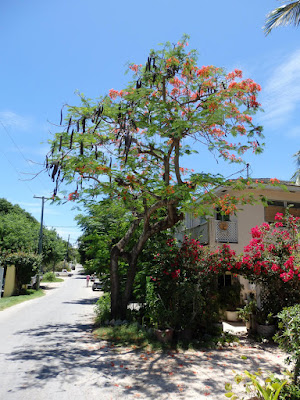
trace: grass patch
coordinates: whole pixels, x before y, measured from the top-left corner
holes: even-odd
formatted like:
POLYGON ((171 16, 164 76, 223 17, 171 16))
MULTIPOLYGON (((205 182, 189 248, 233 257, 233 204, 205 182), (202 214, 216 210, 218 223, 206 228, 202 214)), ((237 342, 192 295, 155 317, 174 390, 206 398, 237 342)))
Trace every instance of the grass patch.
POLYGON ((139 328, 138 324, 128 324, 130 325, 112 326, 103 326, 98 328, 94 330, 94 334, 97 339, 101 340, 105 340, 113 343, 120 346, 135 346, 140 348, 144 348, 150 345, 149 336, 145 330, 141 328, 139 328))
POLYGON ((41 289, 39 290, 27 289, 25 293, 26 294, 18 295, 20 296, 15 296, 0 298, 0 311, 1 311, 7 308, 23 302, 29 300, 37 298, 42 296, 45 294, 41 289))
POLYGON ((160 350, 181 350, 196 349, 194 350, 203 349, 211 349, 226 345, 226 344, 240 341, 236 336, 223 332, 216 336, 205 335, 198 340, 182 341, 177 339, 175 333, 173 341, 167 342, 160 342, 155 335, 153 329, 146 330, 136 323, 117 326, 101 326, 96 328, 93 333, 96 339, 103 340, 113 343, 116 347, 131 347, 139 349, 160 350))

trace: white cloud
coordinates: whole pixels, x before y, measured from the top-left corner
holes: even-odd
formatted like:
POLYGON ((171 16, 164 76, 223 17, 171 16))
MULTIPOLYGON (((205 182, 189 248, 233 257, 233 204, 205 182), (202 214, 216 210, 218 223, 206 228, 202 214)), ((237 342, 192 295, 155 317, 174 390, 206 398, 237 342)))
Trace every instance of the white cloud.
POLYGON ((63 239, 67 241, 70 234, 70 243, 73 244, 77 241, 78 237, 82 235, 82 231, 78 228, 65 227, 55 226, 48 225, 47 228, 51 229, 55 229, 59 236, 63 238, 63 239))
POLYGON ((32 124, 32 122, 31 118, 22 116, 15 113, 11 111, 4 111, 0 112, 0 121, 6 128, 10 128, 19 129, 25 131, 29 130, 32 124))
POLYGON ((281 62, 281 64, 277 66, 264 87, 263 92, 263 98, 262 102, 265 112, 262 118, 264 124, 274 126, 281 126, 291 119, 292 115, 300 105, 300 50, 298 50, 281 62))

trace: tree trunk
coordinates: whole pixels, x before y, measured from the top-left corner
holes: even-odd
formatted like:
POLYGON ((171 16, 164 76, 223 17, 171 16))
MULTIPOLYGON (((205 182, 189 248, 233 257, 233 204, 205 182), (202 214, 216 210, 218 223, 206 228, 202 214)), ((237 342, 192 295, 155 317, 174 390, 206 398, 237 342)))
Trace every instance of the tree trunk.
MULTIPOLYGON (((111 317, 115 319, 124 318, 124 311, 121 306, 121 301, 120 284, 118 270, 118 265, 120 253, 117 247, 114 246, 111 251, 110 260, 110 272, 111 294, 111 317)), ((126 309, 125 312, 126 315, 126 309)))
POLYGON ((126 258, 129 264, 124 292, 125 293, 121 294, 118 267, 119 257, 125 257, 124 249, 135 231, 138 227, 139 221, 137 220, 133 222, 126 234, 111 250, 110 267, 111 295, 111 315, 113 319, 126 319, 127 308, 132 292, 134 281, 136 274, 138 257, 148 239, 155 234, 165 230, 174 226, 179 220, 183 219, 183 214, 178 215, 174 204, 167 204, 167 208, 168 214, 165 219, 157 222, 151 226, 149 223, 149 219, 152 212, 159 208, 163 202, 158 202, 153 206, 151 210, 148 210, 144 217, 144 225, 142 233, 131 250, 130 254, 126 254, 126 258))

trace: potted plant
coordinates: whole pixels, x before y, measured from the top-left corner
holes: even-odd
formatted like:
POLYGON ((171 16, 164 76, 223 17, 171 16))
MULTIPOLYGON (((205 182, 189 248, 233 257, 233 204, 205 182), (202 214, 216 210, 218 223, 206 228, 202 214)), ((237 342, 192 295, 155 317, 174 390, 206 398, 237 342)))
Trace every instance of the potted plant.
POLYGON ((255 320, 256 318, 256 325, 257 333, 262 336, 265 337, 270 337, 274 335, 275 331, 275 321, 273 313, 263 309, 258 309, 256 313, 255 320))
POLYGON ((225 311, 227 320, 233 322, 238 321, 238 309, 241 305, 241 290, 243 286, 237 279, 233 284, 229 286, 225 286, 220 289, 219 297, 221 306, 225 311))
POLYGON ((252 329, 254 324, 253 317, 256 311, 256 303, 255 299, 253 299, 249 301, 248 302, 244 307, 238 309, 238 316, 246 325, 247 329, 252 329))

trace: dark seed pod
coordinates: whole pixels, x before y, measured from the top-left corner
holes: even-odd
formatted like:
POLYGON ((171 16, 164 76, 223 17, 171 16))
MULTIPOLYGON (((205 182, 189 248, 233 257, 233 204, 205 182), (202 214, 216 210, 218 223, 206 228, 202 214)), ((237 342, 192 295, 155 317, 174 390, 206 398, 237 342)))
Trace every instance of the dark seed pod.
POLYGON ((46 155, 45 166, 48 170, 48 158, 46 155))
POLYGON ((54 183, 56 172, 57 174, 58 168, 58 164, 57 162, 54 166, 52 173, 52 176, 51 177, 54 183))
POLYGON ((68 134, 71 124, 72 118, 71 116, 68 123, 67 132, 68 134))
POLYGON ((62 143, 62 136, 60 136, 59 150, 60 151, 61 151, 62 143))
POLYGON ((94 133, 100 124, 101 120, 99 120, 95 126, 94 129, 93 133, 94 133))
POLYGON ((81 141, 80 144, 80 155, 83 155, 83 149, 84 149, 83 145, 83 141, 81 141))
POLYGON ((97 160, 98 159, 98 155, 97 146, 95 146, 95 159, 97 160))
POLYGON ((63 116, 62 109, 61 110, 61 116, 60 121, 60 125, 62 125, 63 116))
POLYGON ((74 133, 74 129, 73 128, 70 138, 70 142, 69 149, 72 149, 73 137, 74 133))
POLYGON ((77 132, 79 132, 80 128, 79 124, 79 120, 78 119, 76 124, 77 132))
POLYGON ((85 124, 86 118, 83 118, 82 123, 83 133, 85 133, 85 124))

